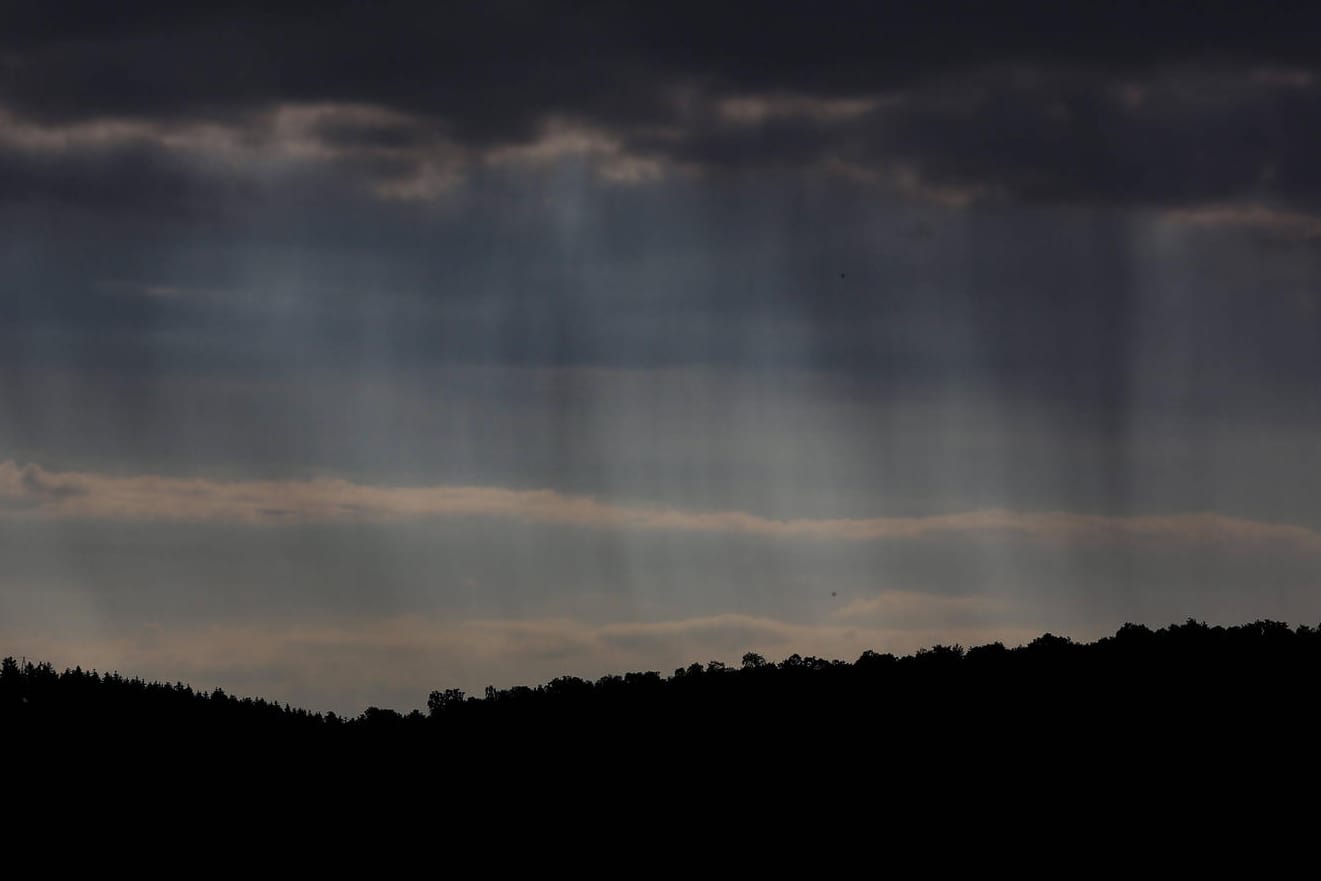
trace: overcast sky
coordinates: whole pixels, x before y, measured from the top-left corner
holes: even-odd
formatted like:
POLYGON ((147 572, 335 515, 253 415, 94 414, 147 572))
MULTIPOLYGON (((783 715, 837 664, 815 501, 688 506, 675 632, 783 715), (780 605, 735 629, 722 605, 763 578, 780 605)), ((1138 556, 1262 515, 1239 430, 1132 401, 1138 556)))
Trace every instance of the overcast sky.
POLYGON ((338 712, 421 706, 431 688, 501 686, 765 654, 842 657, 942 643, 1020 642, 1046 630, 1091 639, 1125 622, 1321 620, 1321 5, 1112 3, 387 3, 231 4, 213 13, 178 3, 29 2, 0 15, 0 652, 256 694, 338 712))

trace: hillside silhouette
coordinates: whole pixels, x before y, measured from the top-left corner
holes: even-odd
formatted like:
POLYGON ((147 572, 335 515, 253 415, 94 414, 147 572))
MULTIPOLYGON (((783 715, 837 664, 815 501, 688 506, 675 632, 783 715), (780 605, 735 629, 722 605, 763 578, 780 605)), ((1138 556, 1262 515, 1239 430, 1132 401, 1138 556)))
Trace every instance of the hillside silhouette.
POLYGON ((1124 742, 1186 727, 1196 719, 1243 735, 1309 713, 1321 667, 1321 629, 1266 621, 1224 628, 1191 621, 1155 630, 1132 624, 1090 644, 1047 633, 1016 649, 997 643, 970 648, 939 645, 903 657, 867 651, 853 663, 794 655, 775 663, 750 652, 735 666, 716 661, 676 669, 668 677, 654 671, 607 675, 594 682, 566 675, 535 687, 487 688, 482 696, 444 688, 432 691, 425 707, 406 713, 370 706, 355 718, 311 711, 265 700, 75 668, 59 672, 49 663, 5 658, 0 673, 0 722, 8 732, 53 737, 69 734, 141 741, 166 737, 253 743, 347 746, 386 741, 398 748, 420 744, 512 745, 534 751, 551 747, 660 743, 682 752, 693 736, 712 746, 728 739, 747 752, 763 742, 811 741, 838 746, 865 736, 895 741, 996 740, 1000 729, 1082 734, 1093 741, 1103 732, 1124 742))
MULTIPOLYGON (((1202 830, 1247 822, 1281 830, 1308 817, 1291 806, 1309 793, 1317 732, 1316 692, 1321 670, 1321 629, 1266 621, 1224 628, 1190 621, 1156 630, 1132 624, 1090 644, 1046 634, 1019 648, 936 646, 905 657, 867 652, 852 663, 794 655, 774 663, 749 652, 738 665, 694 664, 671 673, 637 672, 588 680, 562 676, 537 687, 489 688, 480 697, 445 688, 432 692, 426 706, 406 713, 371 707, 352 719, 214 691, 6 658, 0 668, 0 727, 8 753, 3 769, 12 797, 43 800, 47 811, 67 809, 69 794, 148 794, 154 809, 280 828, 292 812, 397 838, 405 827, 442 823, 452 833, 490 834, 594 822, 638 838, 658 824, 695 822, 704 813, 722 817, 705 831, 731 846, 772 826, 829 835, 832 829, 881 829, 925 843, 957 830, 974 830, 998 848, 1022 836, 1097 836, 1137 848, 1139 833, 1171 846, 1172 822, 1202 830)), ((756 858, 774 861, 774 849, 761 849, 756 858)))

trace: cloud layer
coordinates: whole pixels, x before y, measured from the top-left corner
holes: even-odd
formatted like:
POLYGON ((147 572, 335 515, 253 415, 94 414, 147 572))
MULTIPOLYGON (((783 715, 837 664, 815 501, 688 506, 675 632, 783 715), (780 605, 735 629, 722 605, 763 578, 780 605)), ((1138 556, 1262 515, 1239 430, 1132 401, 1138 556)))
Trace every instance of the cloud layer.
POLYGON ((1202 8, 1135 3, 1050 5, 1024 1, 987 5, 958 2, 900 10, 840 1, 805 11, 788 4, 642 4, 632 7, 496 3, 442 13, 423 3, 330 4, 309 28, 305 10, 178 13, 148 5, 109 22, 91 3, 56 3, 16 16, 0 44, 0 177, 9 200, 40 195, 93 199, 89 168, 114 168, 157 201, 177 186, 181 172, 203 189, 241 182, 258 193, 280 167, 324 167, 383 199, 435 199, 479 167, 579 156, 592 162, 605 180, 632 184, 670 174, 780 170, 842 174, 853 182, 882 182, 952 202, 999 196, 1029 200, 1176 205, 1257 198, 1315 211, 1321 187, 1307 149, 1321 131, 1315 60, 1309 44, 1321 21, 1310 3, 1273 3, 1271 15, 1248 16, 1228 4, 1202 8), (180 155, 196 160, 193 171, 179 170, 180 155))
POLYGON ((515 490, 497 487, 389 487, 361 485, 337 478, 302 481, 219 481, 146 475, 114 476, 78 472, 52 473, 39 466, 0 462, 0 510, 16 516, 134 521, 143 520, 277 524, 337 521, 384 521, 444 517, 508 518, 544 524, 601 529, 633 529, 852 542, 923 539, 947 534, 980 535, 1010 534, 1060 544, 1138 541, 1162 544, 1224 546, 1258 550, 1274 548, 1321 554, 1321 532, 1299 526, 1256 522, 1207 512, 1156 516, 1109 517, 1058 512, 1026 513, 996 510, 930 516, 832 519, 772 519, 738 511, 698 512, 621 505, 549 490, 515 490))

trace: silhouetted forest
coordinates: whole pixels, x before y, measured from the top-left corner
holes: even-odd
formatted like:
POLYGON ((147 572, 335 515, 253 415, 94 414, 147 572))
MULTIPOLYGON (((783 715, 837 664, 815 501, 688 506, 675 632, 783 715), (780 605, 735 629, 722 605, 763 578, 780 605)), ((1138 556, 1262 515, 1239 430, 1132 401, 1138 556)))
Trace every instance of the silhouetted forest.
POLYGON ((211 813, 262 810, 269 819, 293 808, 395 817, 383 824, 433 822, 441 812, 454 829, 528 828, 584 809, 617 825, 645 810, 654 822, 675 822, 674 815, 718 811, 741 829, 754 830, 770 822, 831 824, 839 807, 861 800, 849 823, 947 824, 1012 831, 1029 816, 1060 834, 1082 822, 1121 822, 1162 830, 1171 811, 1220 823, 1227 816, 1277 811, 1313 787, 1321 629, 1264 621, 1229 628, 1191 622, 1155 630, 1133 624, 1091 644, 1046 634, 1019 648, 936 646, 905 657, 866 652, 853 663, 793 655, 775 663, 750 652, 736 666, 714 661, 674 670, 606 676, 593 682, 565 676, 536 687, 488 688, 482 696, 437 688, 422 708, 405 714, 371 706, 353 719, 190 687, 6 658, 0 671, 0 727, 7 752, 6 779, 37 781, 29 790, 62 811, 69 793, 150 793, 157 809, 202 804, 211 813))
POLYGON ((1137 737, 1155 718, 1173 721, 1185 715, 1218 718, 1226 724, 1310 707, 1321 666, 1321 629, 1266 621, 1224 628, 1192 621, 1155 630, 1131 624, 1096 642, 1082 643, 1048 633, 1012 650, 998 643, 970 648, 938 645, 904 657, 867 651, 853 663, 792 655, 776 663, 749 652, 735 666, 716 661, 676 669, 669 675, 635 671, 591 681, 565 675, 537 687, 487 688, 482 696, 451 689, 433 690, 424 708, 405 713, 371 706, 352 719, 263 700, 75 668, 59 672, 50 664, 5 657, 0 674, 0 720, 8 731, 95 732, 101 735, 216 735, 351 743, 358 740, 506 740, 535 729, 539 742, 672 738, 718 731, 749 746, 758 740, 856 733, 894 737, 940 735, 953 725, 963 738, 980 726, 984 736, 1009 720, 1050 717, 1054 729, 1076 724, 1105 725, 1137 737))

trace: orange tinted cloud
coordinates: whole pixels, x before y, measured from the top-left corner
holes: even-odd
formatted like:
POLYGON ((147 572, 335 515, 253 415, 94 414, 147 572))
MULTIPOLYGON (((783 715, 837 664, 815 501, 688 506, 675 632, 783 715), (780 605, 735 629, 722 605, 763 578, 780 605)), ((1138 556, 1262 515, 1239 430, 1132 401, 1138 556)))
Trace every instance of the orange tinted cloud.
POLYGON ((600 529, 635 529, 855 542, 922 539, 944 535, 1003 534, 1065 544, 1129 541, 1313 553, 1321 552, 1321 533, 1302 526, 1254 521, 1206 512, 1148 516, 1117 517, 1054 512, 977 511, 915 517, 776 519, 739 511, 699 512, 660 507, 625 505, 543 489, 520 490, 488 486, 376 486, 329 478, 301 481, 224 481, 151 475, 109 475, 86 472, 60 472, 0 461, 0 511, 8 516, 51 518, 270 524, 349 521, 390 521, 453 517, 484 517, 600 529))

